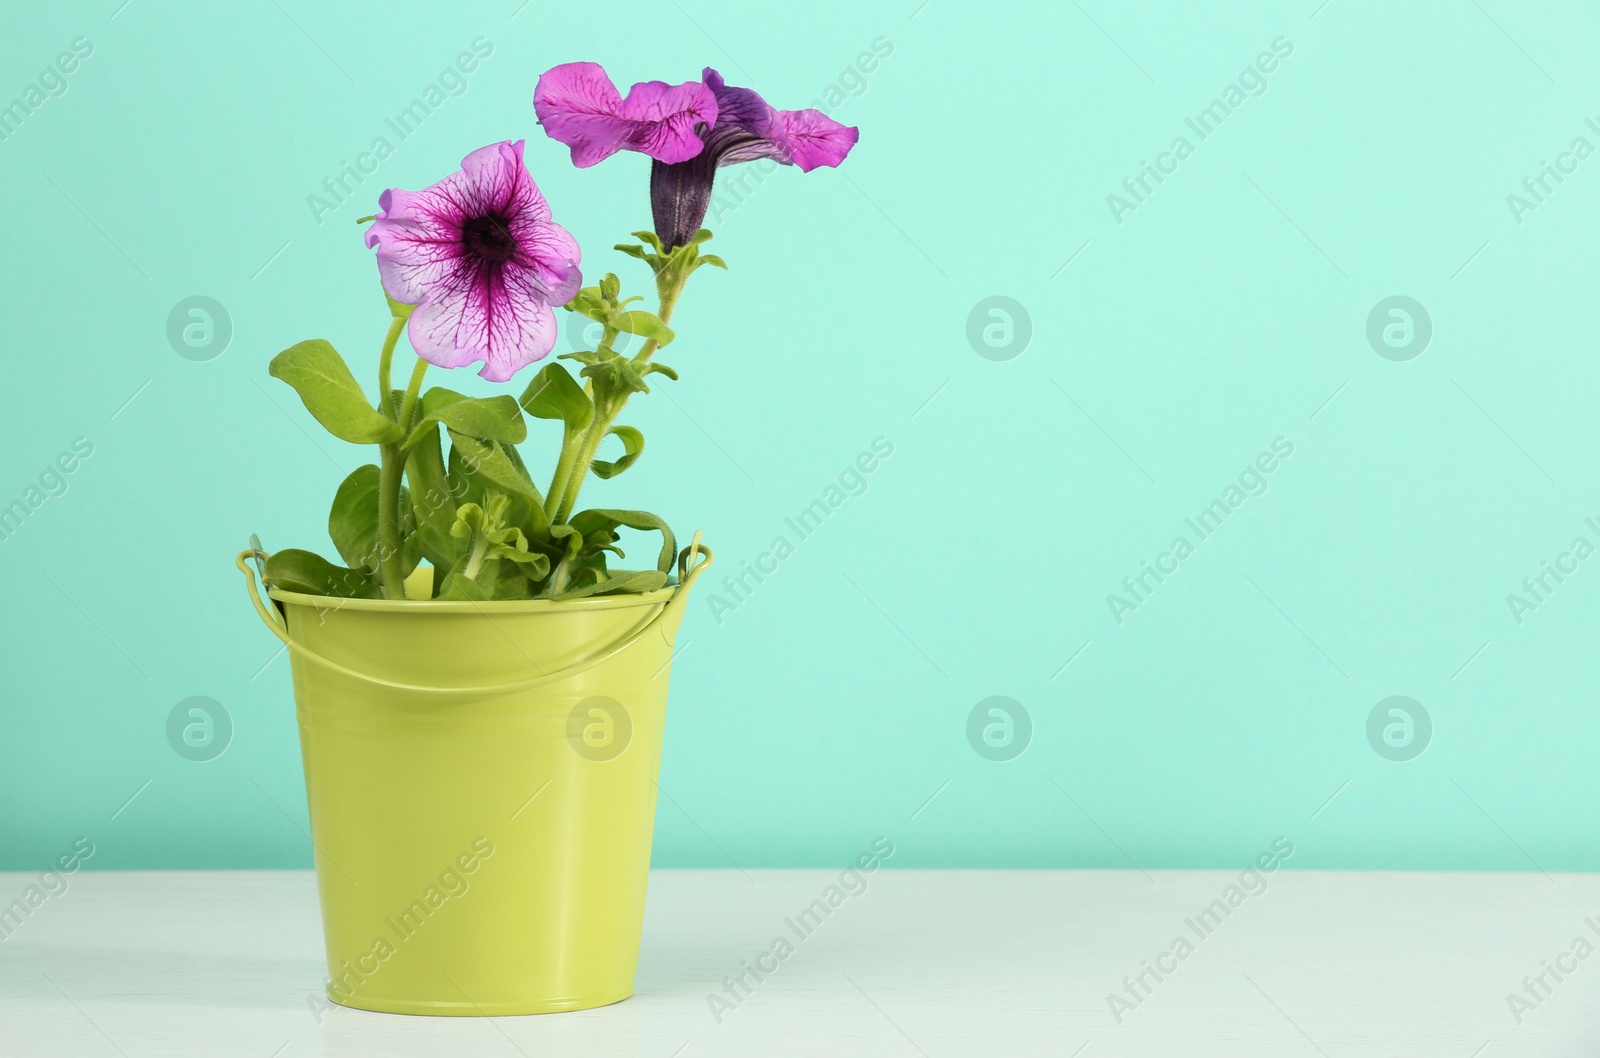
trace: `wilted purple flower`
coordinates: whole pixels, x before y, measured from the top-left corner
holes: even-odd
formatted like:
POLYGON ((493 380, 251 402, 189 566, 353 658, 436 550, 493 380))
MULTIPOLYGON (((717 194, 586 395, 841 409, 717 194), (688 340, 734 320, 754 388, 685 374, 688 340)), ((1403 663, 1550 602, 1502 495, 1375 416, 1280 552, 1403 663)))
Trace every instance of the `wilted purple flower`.
POLYGON ((817 110, 778 111, 752 90, 727 86, 716 70, 705 68, 701 85, 685 84, 671 90, 659 81, 636 85, 622 101, 602 69, 594 63, 571 63, 553 68, 541 77, 535 96, 536 113, 550 136, 573 147, 573 162, 583 168, 621 149, 637 150, 652 156, 651 195, 656 234, 667 250, 691 241, 709 207, 717 167, 765 158, 806 170, 840 164, 857 142, 859 130, 839 124, 817 110), (687 150, 681 132, 692 114, 695 150, 687 150), (691 91, 697 87, 707 94, 710 106, 691 91))
POLYGON ((551 220, 551 211, 523 162, 524 141, 507 141, 479 148, 464 159, 460 170, 419 193, 392 188, 381 193, 380 211, 366 234, 367 246, 375 246, 383 289, 395 301, 415 306, 408 323, 408 336, 418 355, 436 365, 453 369, 483 360, 482 377, 498 382, 508 380, 519 369, 546 356, 554 346, 558 330, 551 306, 566 304, 581 286, 579 245, 568 231, 551 220))

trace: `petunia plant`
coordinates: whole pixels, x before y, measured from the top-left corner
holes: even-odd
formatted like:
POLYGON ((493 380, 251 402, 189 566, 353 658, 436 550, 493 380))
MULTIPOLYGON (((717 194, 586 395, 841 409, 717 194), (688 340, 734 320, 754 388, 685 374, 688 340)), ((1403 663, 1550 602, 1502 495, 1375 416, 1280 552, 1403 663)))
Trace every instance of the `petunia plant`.
POLYGON ((328 531, 344 565, 296 548, 265 555, 264 577, 275 588, 321 596, 401 599, 420 596, 451 600, 556 599, 656 590, 668 582, 677 553, 673 532, 663 519, 641 510, 576 507, 587 477, 613 478, 635 465, 644 449, 643 434, 617 421, 631 395, 650 392, 651 376, 677 381, 677 371, 653 358, 676 338, 669 321, 690 277, 703 266, 727 267, 718 256, 701 251, 713 234, 702 226, 718 167, 765 158, 806 171, 843 162, 858 134, 815 110, 777 111, 750 89, 730 87, 709 67, 697 83, 636 83, 624 97, 595 62, 557 65, 538 80, 534 110, 547 135, 570 148, 573 165, 585 169, 624 149, 651 157, 650 196, 653 226, 614 248, 651 268, 655 311, 640 307, 615 273, 583 286, 580 245, 554 216, 524 162, 524 141, 494 143, 468 154, 458 171, 422 191, 385 190, 375 215, 362 219, 391 315, 377 367, 377 399, 370 401, 341 355, 322 338, 301 342, 275 356, 269 371, 294 388, 317 421, 341 440, 377 446, 376 462, 359 467, 337 488, 328 531), (596 347, 561 355, 534 373, 519 393, 474 398, 443 386, 422 387, 430 369, 481 365, 481 377, 502 384, 552 352, 558 335, 557 307, 600 324, 596 347), (517 446, 527 439, 527 416, 561 423, 562 438, 543 489, 517 446), (663 542, 653 569, 614 569, 622 528, 658 532, 663 542), (392 385, 393 361, 403 335, 418 357, 404 389, 392 385), (643 343, 631 358, 615 348, 624 334, 643 343), (598 458, 608 436, 622 444, 618 459, 598 458), (424 560, 434 569, 431 585, 412 576, 424 560))

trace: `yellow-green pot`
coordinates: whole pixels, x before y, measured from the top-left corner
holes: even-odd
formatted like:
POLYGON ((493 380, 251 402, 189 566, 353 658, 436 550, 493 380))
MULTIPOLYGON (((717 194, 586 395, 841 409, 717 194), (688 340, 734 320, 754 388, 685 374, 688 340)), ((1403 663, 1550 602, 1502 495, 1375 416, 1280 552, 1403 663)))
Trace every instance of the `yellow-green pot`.
POLYGON ((290 651, 329 971, 328 999, 346 1006, 395 1013, 490 1016, 575 1010, 614 1003, 631 995, 642 925, 673 640, 693 581, 712 557, 696 538, 680 567, 680 584, 651 593, 567 601, 471 602, 345 600, 270 591, 274 608, 262 603, 245 551, 237 560, 260 616, 290 651))

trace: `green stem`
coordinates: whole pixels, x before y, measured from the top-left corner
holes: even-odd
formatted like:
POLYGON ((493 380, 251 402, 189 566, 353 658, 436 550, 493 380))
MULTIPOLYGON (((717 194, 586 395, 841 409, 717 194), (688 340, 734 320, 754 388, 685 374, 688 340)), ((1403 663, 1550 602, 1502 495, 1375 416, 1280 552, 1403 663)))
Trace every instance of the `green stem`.
POLYGON ((429 362, 419 357, 411 376, 400 410, 397 420, 404 430, 410 431, 411 426, 411 419, 413 415, 423 379, 429 366, 429 362))
POLYGON ((475 580, 487 555, 489 544, 487 528, 478 531, 474 545, 463 574, 467 580, 475 580))
MULTIPOLYGON (((658 317, 665 323, 670 323, 673 311, 687 281, 687 275, 677 275, 670 283, 660 288, 658 317)), ((634 364, 646 363, 658 348, 658 343, 651 338, 633 359, 634 364)))
MULTIPOLYGON (((380 578, 385 598, 395 600, 404 599, 404 543, 400 499, 406 456, 400 443, 381 445, 379 496, 379 557, 380 578)), ((408 430, 428 363, 420 358, 413 370, 405 396, 397 413, 392 412, 403 431, 408 430)), ((389 378, 389 358, 393 352, 392 343, 386 343, 386 357, 379 373, 386 385, 389 378)), ((398 328, 391 327, 390 337, 397 340, 398 328)))
POLYGON ((582 442, 586 435, 585 431, 576 433, 564 433, 563 443, 549 489, 546 495, 545 510, 547 519, 554 520, 564 498, 565 491, 582 442))
POLYGON ((404 464, 398 444, 383 444, 381 448, 379 495, 379 558, 381 586, 386 599, 399 600, 404 598, 404 577, 403 546, 399 508, 400 486, 404 464))
MULTIPOLYGON (((612 404, 595 400, 595 415, 586 429, 574 439, 565 440, 546 501, 546 510, 553 524, 565 523, 572 513, 579 493, 600 446, 627 401, 628 394, 619 394, 612 404)), ((670 274, 658 278, 658 316, 664 324, 670 322, 676 303, 683 291, 689 274, 674 268, 670 274)), ((649 339, 631 362, 636 365, 647 363, 659 346, 657 340, 649 339)))
POLYGON ((576 456, 571 465, 564 485, 562 498, 553 521, 558 524, 566 522, 571 515, 578 494, 600 445, 626 401, 626 394, 617 399, 615 407, 602 408, 597 402, 595 415, 588 428, 581 436, 576 456))
POLYGON ((380 393, 378 406, 392 419, 396 418, 396 410, 392 401, 391 367, 394 350, 406 323, 405 319, 393 317, 380 354, 379 375, 380 393))

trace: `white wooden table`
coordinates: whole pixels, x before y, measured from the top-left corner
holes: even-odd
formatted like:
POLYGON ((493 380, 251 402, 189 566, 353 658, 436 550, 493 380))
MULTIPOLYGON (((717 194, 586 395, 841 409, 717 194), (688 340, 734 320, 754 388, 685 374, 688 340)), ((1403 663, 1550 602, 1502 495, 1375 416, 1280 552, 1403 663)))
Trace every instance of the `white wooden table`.
MULTIPOLYGON (((820 896, 836 871, 659 871, 653 874, 636 997, 612 1008, 520 1018, 421 1018, 313 1008, 324 974, 315 889, 309 872, 79 872, 0 943, 0 1055, 9 1056, 430 1056, 733 1056, 1201 1055, 1342 1056, 1590 1056, 1600 1053, 1600 951, 1583 961, 1569 955, 1580 935, 1600 944, 1600 875, 1279 871, 1213 930, 1196 919, 1237 875, 1209 871, 924 871, 881 869, 719 1024, 706 998, 787 930, 783 921, 820 896), (1118 1024, 1107 999, 1183 936, 1195 949, 1184 959, 1162 954, 1163 980, 1148 972, 1118 1024), (1517 1021, 1506 999, 1543 970, 1551 992, 1517 1021), (1559 981, 1545 967, 1573 966, 1559 981)), ((10 904, 35 877, 0 873, 0 904, 10 904)))

